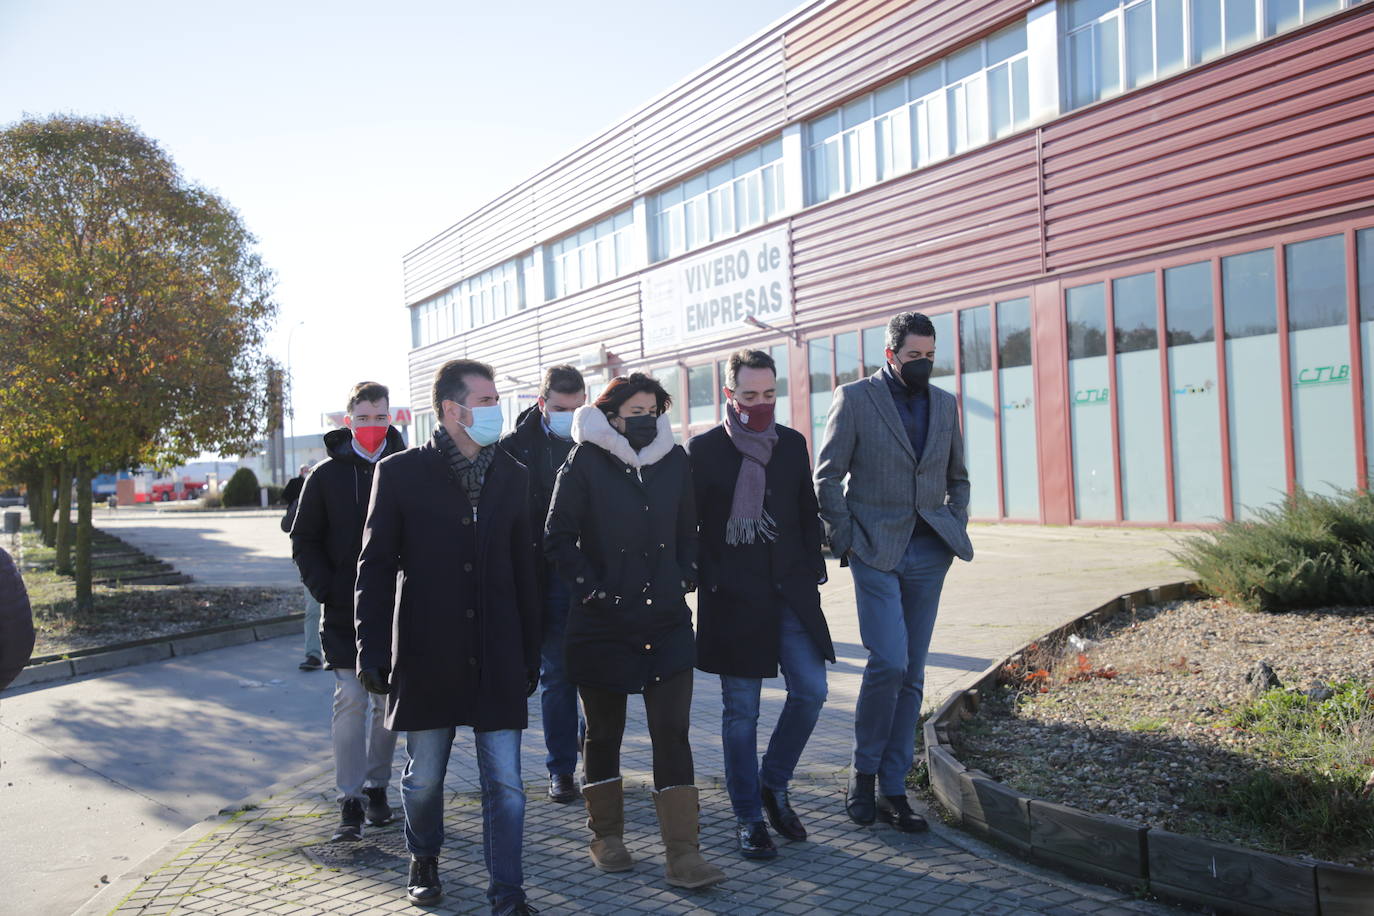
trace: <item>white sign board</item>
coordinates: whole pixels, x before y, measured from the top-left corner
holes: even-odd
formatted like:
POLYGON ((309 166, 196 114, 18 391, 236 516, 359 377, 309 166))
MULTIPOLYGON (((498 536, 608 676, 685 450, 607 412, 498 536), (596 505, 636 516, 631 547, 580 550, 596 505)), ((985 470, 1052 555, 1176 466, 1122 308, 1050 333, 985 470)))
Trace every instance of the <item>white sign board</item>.
POLYGON ((750 317, 775 326, 788 321, 793 312, 790 277, 790 251, 785 227, 712 248, 702 255, 682 259, 643 276, 641 286, 644 345, 647 353, 671 350, 694 341, 715 337, 731 330, 750 327, 745 320, 750 317))

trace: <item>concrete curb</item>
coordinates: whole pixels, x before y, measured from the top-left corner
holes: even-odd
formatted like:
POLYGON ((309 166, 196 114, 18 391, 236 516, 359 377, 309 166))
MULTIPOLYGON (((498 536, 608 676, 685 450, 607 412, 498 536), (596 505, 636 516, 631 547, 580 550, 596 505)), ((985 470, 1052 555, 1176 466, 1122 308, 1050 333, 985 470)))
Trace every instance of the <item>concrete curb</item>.
POLYGON ((1220 912, 1252 914, 1320 913, 1324 916, 1374 913, 1374 872, 1315 860, 1301 860, 1170 832, 1105 815, 1089 813, 1022 794, 963 764, 955 755, 948 734, 976 712, 982 693, 995 689, 1000 670, 1036 645, 1060 645, 1072 634, 1139 607, 1197 594, 1193 583, 1177 583, 1125 594, 1054 630, 986 669, 970 687, 954 691, 925 722, 923 736, 931 788, 938 801, 972 834, 993 841, 1030 860, 1067 873, 1112 885, 1146 889, 1164 899, 1216 907, 1220 912))
POLYGON ((193 825, 116 878, 73 912, 71 916, 103 916, 112 912, 150 876, 163 869, 186 851, 213 833, 241 812, 258 806, 264 801, 315 778, 334 767, 332 761, 322 764, 313 764, 300 769, 264 790, 260 790, 224 807, 217 813, 193 825))
POLYGON ((21 687, 49 684, 91 674, 289 635, 303 633, 304 613, 298 613, 259 620, 194 630, 181 633, 73 652, 59 657, 45 656, 33 660, 4 691, 8 692, 21 687))

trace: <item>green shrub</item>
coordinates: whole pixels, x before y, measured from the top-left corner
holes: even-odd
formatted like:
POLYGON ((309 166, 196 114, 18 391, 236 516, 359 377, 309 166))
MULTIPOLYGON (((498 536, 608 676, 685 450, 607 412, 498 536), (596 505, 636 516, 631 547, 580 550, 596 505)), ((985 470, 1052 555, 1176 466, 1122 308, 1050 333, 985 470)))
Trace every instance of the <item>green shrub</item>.
POLYGON ((1335 606, 1374 606, 1374 496, 1367 492, 1349 492, 1333 497, 1298 492, 1278 506, 1258 510, 1256 519, 1225 523, 1219 531, 1186 539, 1175 557, 1196 573, 1204 589, 1235 604, 1252 609, 1279 610, 1335 606))
POLYGON ((260 502, 259 484, 253 471, 248 468, 238 468, 224 487, 221 494, 223 505, 227 507, 244 506, 257 506, 260 502))

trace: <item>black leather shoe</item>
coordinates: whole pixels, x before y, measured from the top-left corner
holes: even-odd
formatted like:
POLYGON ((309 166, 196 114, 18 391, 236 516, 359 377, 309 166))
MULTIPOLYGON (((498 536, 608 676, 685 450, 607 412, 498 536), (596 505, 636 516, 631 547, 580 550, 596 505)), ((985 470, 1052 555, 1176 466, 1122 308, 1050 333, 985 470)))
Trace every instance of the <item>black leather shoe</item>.
POLYGON ((853 822, 862 825, 872 825, 876 820, 875 787, 876 775, 853 772, 850 779, 846 799, 846 811, 853 822))
POLYGON ((341 803, 340 822, 331 838, 331 842, 348 841, 358 841, 362 839, 362 828, 364 820, 364 811, 362 802, 357 799, 349 798, 341 803))
POLYGON ((795 812, 790 805, 787 790, 773 790, 766 787, 761 787, 761 801, 770 824, 777 833, 786 838, 795 841, 806 841, 807 833, 795 812))
POLYGON ((777 855, 777 849, 773 842, 763 821, 748 821, 741 819, 737 821, 736 833, 740 852, 745 859, 761 859, 772 858, 777 855))
POLYGON ((929 829, 926 820, 912 810, 905 795, 899 796, 880 796, 877 800, 877 814, 882 821, 892 825, 901 832, 915 833, 929 829))
POLYGON ((309 671, 320 670, 322 667, 322 661, 316 656, 312 654, 307 654, 302 662, 298 665, 298 669, 302 671, 309 671))
POLYGON ((362 790, 367 799, 365 812, 367 823, 372 826, 381 826, 390 822, 394 816, 394 812, 387 799, 387 791, 385 787, 367 787, 362 790))
POLYGON ((567 804, 574 801, 581 796, 573 776, 569 774, 552 774, 549 779, 548 796, 554 802, 567 804))
POLYGON ((443 897, 442 887, 438 878, 437 857, 429 856, 420 857, 412 855, 407 886, 407 899, 413 904, 426 905, 436 903, 443 897))

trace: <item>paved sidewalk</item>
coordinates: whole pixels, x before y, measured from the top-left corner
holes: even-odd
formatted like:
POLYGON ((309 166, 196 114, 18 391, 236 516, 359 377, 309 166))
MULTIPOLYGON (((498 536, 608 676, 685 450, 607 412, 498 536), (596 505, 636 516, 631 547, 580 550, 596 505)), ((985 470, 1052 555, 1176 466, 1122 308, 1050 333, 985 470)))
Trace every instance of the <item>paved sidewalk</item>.
MULTIPOLYGON (((650 750, 641 704, 632 699, 622 761, 631 789, 627 803, 627 843, 640 862, 632 873, 616 876, 597 873, 584 853, 587 835, 580 806, 557 806, 543 798, 543 739, 535 701, 523 746, 523 770, 528 792, 524 865, 531 902, 544 913, 962 913, 1097 913, 1166 912, 1125 894, 1070 881, 1006 856, 938 823, 930 833, 909 838, 884 826, 857 829, 842 815, 840 795, 850 748, 853 707, 864 662, 848 572, 833 566, 823 597, 840 661, 830 669, 830 695, 794 786, 795 804, 812 833, 811 843, 782 845, 781 855, 769 863, 746 863, 734 853, 729 806, 721 782, 719 679, 697 673, 691 739, 702 797, 702 851, 727 872, 728 882, 712 890, 685 893, 663 884, 661 849, 648 790, 650 750)), ((90 903, 83 913, 213 913, 334 914, 414 911, 402 895, 406 861, 399 823, 369 831, 360 845, 326 843, 336 815, 330 768, 321 760, 314 770, 253 797, 249 808, 209 820, 193 828, 90 903)), ((954 565, 933 642, 927 705, 1027 640, 1119 593, 1187 577, 1167 556, 1174 536, 1160 531, 979 526, 973 536, 980 555, 973 565, 954 565)), ((440 866, 448 897, 433 912, 464 913, 485 911, 480 810, 471 735, 460 731, 449 771, 448 842, 440 866)), ((775 721, 785 695, 778 680, 765 684, 761 744, 775 721)))

